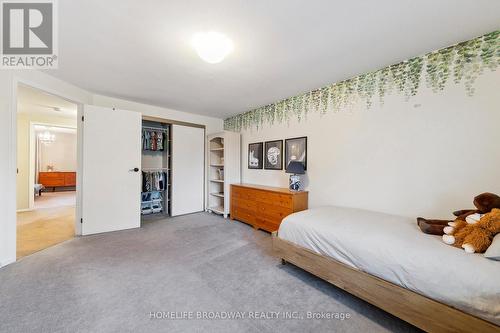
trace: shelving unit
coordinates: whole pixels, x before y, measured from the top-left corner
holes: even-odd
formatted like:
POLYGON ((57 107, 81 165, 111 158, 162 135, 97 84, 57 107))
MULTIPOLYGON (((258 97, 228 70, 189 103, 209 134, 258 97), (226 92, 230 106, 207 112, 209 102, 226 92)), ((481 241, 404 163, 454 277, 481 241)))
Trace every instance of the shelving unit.
POLYGON ((161 190, 146 191, 142 187, 141 198, 141 214, 144 218, 147 216, 157 216, 161 217, 170 216, 171 212, 171 160, 170 156, 171 144, 171 128, 170 124, 143 120, 143 128, 152 131, 157 130, 164 134, 163 145, 163 149, 159 150, 148 150, 143 147, 142 152, 142 172, 163 172, 165 175, 165 187, 161 190))
POLYGON ((208 177, 206 201, 207 211, 222 215, 227 218, 229 214, 230 203, 229 190, 230 184, 240 182, 240 133, 225 131, 220 133, 210 135, 207 137, 208 157, 207 161, 208 177))
POLYGON ((215 213, 223 215, 224 214, 225 214, 224 210, 224 206, 213 206, 215 207, 211 207, 210 210, 215 213))

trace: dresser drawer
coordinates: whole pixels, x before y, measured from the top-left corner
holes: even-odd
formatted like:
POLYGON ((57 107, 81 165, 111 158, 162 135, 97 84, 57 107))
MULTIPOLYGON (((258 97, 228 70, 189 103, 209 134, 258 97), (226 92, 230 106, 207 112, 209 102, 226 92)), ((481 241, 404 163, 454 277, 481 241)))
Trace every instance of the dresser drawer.
POLYGON ((231 191, 231 196, 234 198, 239 198, 243 199, 250 200, 254 201, 256 198, 258 194, 258 192, 253 190, 245 189, 234 186, 231 191))
POLYGON ((238 197, 239 197, 243 194, 242 193, 248 192, 246 190, 236 186, 232 186, 231 189, 231 196, 238 197))
POLYGON ((44 173, 46 172, 42 173, 39 173, 39 182, 46 187, 60 187, 65 186, 65 179, 64 174, 59 173, 55 172, 54 173, 50 172, 44 173))
POLYGON ((293 206, 292 197, 288 195, 284 195, 276 193, 273 193, 263 192, 261 193, 260 193, 256 200, 260 202, 261 202, 288 208, 292 210, 293 206))
POLYGON ((250 211, 255 212, 256 206, 257 205, 256 202, 248 199, 246 199, 239 197, 234 197, 233 199, 233 203, 234 207, 237 207, 245 209, 250 211))
POLYGON ((280 222, 285 217, 291 214, 292 212, 293 211, 289 208, 276 205, 267 204, 263 203, 259 203, 257 207, 257 209, 259 216, 262 216, 267 218, 268 219, 276 220, 280 222))
POLYGON ((65 172, 64 177, 65 186, 76 186, 76 173, 66 173, 65 172))
POLYGON ((233 206, 233 208, 231 212, 232 218, 244 222, 254 225, 256 221, 255 214, 255 213, 249 210, 242 208, 233 206))
POLYGON ((56 172, 40 172, 39 175, 40 178, 49 180, 50 179, 64 180, 64 173, 56 172))
POLYGON ((256 228, 261 229, 269 232, 273 232, 278 230, 280 225, 280 221, 269 219, 262 217, 258 217, 256 220, 256 228))
POLYGON ((40 180, 40 183, 46 187, 64 187, 64 178, 50 178, 52 179, 48 179, 40 180))

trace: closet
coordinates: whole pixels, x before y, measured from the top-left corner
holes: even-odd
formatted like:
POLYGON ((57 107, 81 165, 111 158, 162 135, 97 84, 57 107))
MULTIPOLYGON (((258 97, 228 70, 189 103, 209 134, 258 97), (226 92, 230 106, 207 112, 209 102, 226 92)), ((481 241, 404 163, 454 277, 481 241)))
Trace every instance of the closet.
POLYGON ((142 163, 141 214, 143 220, 153 216, 165 217, 183 215, 204 210, 204 187, 205 171, 204 167, 205 155, 205 127, 191 124, 184 125, 144 117, 142 123, 142 163))
POLYGON ((142 154, 141 163, 142 167, 141 174, 142 179, 141 194, 141 216, 153 215, 160 216, 171 216, 171 210, 171 125, 166 123, 143 120, 141 140, 142 144, 142 154))
POLYGON ((82 168, 77 186, 81 188, 81 209, 78 213, 82 235, 86 235, 141 227, 141 222, 151 218, 161 220, 167 217, 200 212, 205 209, 205 126, 169 120, 155 117, 145 116, 138 112, 88 105, 84 105, 82 116, 79 121, 82 135, 82 146, 81 150, 82 168))
POLYGON ((205 127, 185 126, 176 124, 172 124, 172 177, 171 181, 172 187, 171 195, 172 208, 171 215, 175 216, 204 211, 205 175, 205 127))

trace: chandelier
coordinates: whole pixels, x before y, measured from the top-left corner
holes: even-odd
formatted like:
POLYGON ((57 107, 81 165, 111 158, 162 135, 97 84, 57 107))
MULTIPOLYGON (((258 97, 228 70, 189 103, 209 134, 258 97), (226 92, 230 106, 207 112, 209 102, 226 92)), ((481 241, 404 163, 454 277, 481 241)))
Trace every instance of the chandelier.
POLYGON ((49 132, 50 131, 46 131, 44 132, 39 134, 38 137, 41 142, 47 144, 53 143, 55 140, 55 135, 49 132))

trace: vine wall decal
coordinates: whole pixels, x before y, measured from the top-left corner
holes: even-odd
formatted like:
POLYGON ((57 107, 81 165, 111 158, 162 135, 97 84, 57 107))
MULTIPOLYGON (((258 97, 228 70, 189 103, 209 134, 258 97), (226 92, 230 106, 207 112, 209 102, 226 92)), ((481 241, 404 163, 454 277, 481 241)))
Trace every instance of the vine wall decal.
POLYGON ((486 35, 398 63, 382 69, 352 78, 318 89, 279 101, 229 118, 224 121, 225 130, 239 131, 254 127, 258 128, 266 124, 270 124, 287 122, 294 116, 299 121, 305 118, 310 110, 324 114, 330 111, 337 112, 350 106, 360 99, 365 101, 367 109, 372 106, 374 98, 378 98, 380 104, 384 104, 384 97, 394 91, 404 96, 406 101, 417 94, 423 82, 435 93, 443 91, 451 77, 455 84, 464 83, 466 94, 470 96, 474 95, 474 81, 486 70, 495 71, 500 62, 500 31, 494 31, 486 35))

